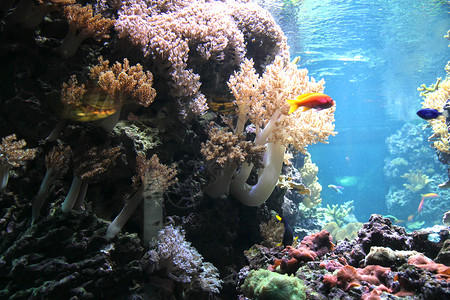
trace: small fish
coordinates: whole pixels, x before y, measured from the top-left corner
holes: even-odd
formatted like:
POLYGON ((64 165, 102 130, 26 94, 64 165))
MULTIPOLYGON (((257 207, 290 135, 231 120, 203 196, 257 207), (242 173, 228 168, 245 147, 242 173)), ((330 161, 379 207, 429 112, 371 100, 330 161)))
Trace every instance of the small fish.
POLYGON ((307 93, 296 97, 294 100, 287 100, 290 107, 289 114, 293 113, 295 111, 300 107, 302 107, 302 112, 313 108, 318 109, 324 109, 332 107, 334 104, 334 100, 329 96, 325 94, 319 93, 307 93))
POLYGON ((413 221, 414 217, 414 214, 412 214, 408 216, 407 221, 409 222, 413 221))
POLYGON ((421 201, 419 204, 418 209, 418 213, 420 213, 423 208, 425 197, 423 197, 422 196, 421 201))
POLYGON ((429 193, 425 194, 421 194, 422 197, 418 207, 418 212, 420 213, 423 208, 425 198, 434 198, 439 197, 439 195, 435 193, 429 193))
POLYGON ((443 116, 446 118, 449 118, 449 112, 446 110, 439 112, 438 110, 430 108, 424 108, 417 111, 417 115, 421 118, 425 120, 429 120, 437 118, 442 115, 443 116))
POLYGON ((398 220, 395 216, 391 215, 385 215, 382 217, 387 218, 391 219, 394 223, 396 223, 398 222, 398 220))
POLYGON ((296 56, 291 62, 291 64, 295 65, 299 63, 300 60, 300 56, 296 56))
POLYGON ((219 98, 220 102, 210 101, 208 103, 209 109, 220 114, 235 114, 237 110, 237 108, 236 104, 232 102, 225 98, 221 99, 220 100, 219 98))
POLYGON ((342 194, 343 192, 344 187, 331 184, 329 185, 328 186, 328 187, 335 190, 338 194, 342 194))
POLYGON ((63 108, 60 108, 58 112, 62 118, 67 119, 74 121, 81 122, 90 122, 100 120, 117 113, 121 105, 111 97, 105 93, 100 91, 94 88, 95 89, 89 89, 83 96, 79 104, 63 104, 63 108))
POLYGON ((291 227, 285 218, 280 217, 282 216, 276 215, 276 217, 278 220, 283 222, 285 230, 284 231, 282 243, 283 246, 289 246, 293 244, 294 240, 293 233, 294 235, 294 233, 291 227))

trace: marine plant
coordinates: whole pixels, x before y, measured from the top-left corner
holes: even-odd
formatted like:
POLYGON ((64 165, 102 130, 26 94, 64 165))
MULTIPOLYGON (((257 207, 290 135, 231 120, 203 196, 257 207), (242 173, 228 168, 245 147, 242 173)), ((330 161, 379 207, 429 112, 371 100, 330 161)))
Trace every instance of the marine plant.
POLYGON ((19 141, 14 133, 10 135, 2 138, 2 142, 0 145, 0 192, 7 186, 10 174, 9 173, 11 167, 19 167, 24 165, 27 160, 33 160, 36 154, 37 149, 23 149, 26 145, 26 141, 23 139, 19 141))

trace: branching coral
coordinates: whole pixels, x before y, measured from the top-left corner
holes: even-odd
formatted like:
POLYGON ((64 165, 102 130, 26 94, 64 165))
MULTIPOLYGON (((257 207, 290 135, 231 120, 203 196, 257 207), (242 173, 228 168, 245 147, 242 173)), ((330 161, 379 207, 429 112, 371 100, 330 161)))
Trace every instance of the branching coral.
POLYGON ((212 197, 217 197, 225 193, 228 193, 228 190, 223 190, 216 188, 219 187, 228 188, 228 186, 222 184, 222 182, 217 182, 226 179, 229 183, 237 167, 245 162, 260 166, 265 149, 263 146, 256 146, 250 141, 245 141, 243 134, 236 135, 232 132, 211 125, 211 128, 209 132, 209 139, 206 143, 202 143, 202 147, 201 152, 207 162, 209 171, 211 176, 209 186, 205 187, 205 192, 212 197), (220 175, 216 176, 218 172, 220 175))
POLYGON ((160 68, 161 76, 170 78, 171 94, 180 100, 182 114, 186 117, 193 112, 193 107, 198 114, 207 109, 205 95, 209 98, 222 94, 226 91, 225 81, 232 72, 239 66, 245 55, 258 59, 259 66, 270 63, 277 54, 287 55, 287 47, 286 38, 270 14, 255 4, 238 1, 207 1, 203 0, 189 1, 166 1, 162 2, 129 0, 125 2, 119 12, 119 17, 115 24, 116 29, 120 38, 127 38, 134 44, 141 48, 145 56, 151 57, 160 68))
POLYGON ((57 145, 45 157, 46 172, 33 205, 32 212, 32 224, 39 217, 41 209, 48 194, 50 187, 56 179, 61 177, 68 171, 72 153, 70 146, 57 145))
MULTIPOLYGON (((446 102, 450 97, 450 78, 446 77, 443 81, 441 81, 436 90, 426 93, 422 102, 422 107, 435 109, 441 112, 444 107, 446 102)), ((428 121, 431 126, 434 133, 432 138, 436 139, 433 142, 433 146, 438 150, 445 153, 450 153, 450 147, 449 140, 450 136, 448 126, 444 117, 439 117, 439 118, 428 120, 428 121)))
POLYGON ((407 188, 407 189, 413 192, 415 192, 419 191, 425 187, 428 183, 432 181, 429 177, 420 170, 416 170, 404 174, 400 177, 407 179, 409 183, 402 184, 407 188))
POLYGON ((79 4, 72 5, 64 6, 63 12, 66 17, 69 24, 69 29, 67 34, 63 41, 57 50, 60 55, 67 58, 74 55, 83 41, 90 37, 96 38, 98 40, 106 38, 109 38, 108 32, 114 23, 114 20, 104 18, 99 14, 94 14, 91 5, 83 6, 79 4))
MULTIPOLYGON (((122 65, 119 61, 110 66, 109 61, 99 57, 99 64, 90 67, 90 77, 95 83, 94 87, 87 88, 85 84, 79 84, 75 75, 71 76, 68 82, 62 84, 61 97, 61 101, 64 106, 62 113, 62 118, 85 122, 90 121, 99 121, 97 124, 109 132, 116 124, 119 118, 121 107, 127 103, 134 103, 146 107, 150 105, 154 100, 156 96, 156 92, 153 86, 153 77, 152 73, 148 71, 144 71, 142 65, 138 64, 130 66, 129 61, 125 58, 122 65)), ((52 141, 56 139, 62 129, 64 122, 60 122, 46 140, 52 141)))
POLYGON ((343 205, 334 204, 331 208, 327 203, 327 206, 323 214, 324 214, 325 219, 334 222, 341 228, 344 222, 344 218, 353 210, 353 201, 351 201, 347 204, 343 205))
POLYGON ((152 73, 148 71, 144 71, 142 65, 138 64, 134 66, 130 66, 129 61, 125 58, 122 64, 118 62, 110 66, 108 60, 104 60, 100 55, 99 60, 99 64, 91 67, 90 70, 90 78, 97 82, 99 87, 105 92, 109 94, 116 101, 123 104, 127 102, 132 102, 147 107, 152 103, 156 95, 154 88, 152 87, 153 81, 153 77, 152 73))
POLYGON ((308 152, 305 158, 304 157, 304 162, 303 166, 300 170, 302 181, 307 188, 311 191, 310 194, 305 196, 303 200, 303 204, 308 208, 314 207, 320 204, 322 200, 320 197, 320 194, 322 190, 322 187, 318 181, 317 172, 318 174, 318 169, 317 165, 313 163, 311 159, 311 156, 308 152))
POLYGON ((93 182, 98 181, 100 176, 105 174, 108 169, 114 165, 117 158, 120 154, 120 147, 99 147, 95 146, 88 148, 81 143, 80 148, 75 150, 74 161, 75 167, 73 180, 69 191, 62 205, 63 212, 67 213, 71 212, 73 208, 80 208, 84 200, 89 182, 93 182))
POLYGON ((25 161, 29 160, 34 159, 37 149, 23 149, 26 145, 25 140, 17 140, 16 134, 12 134, 3 138, 2 137, 2 142, 0 145, 0 191, 4 189, 7 186, 9 178, 9 172, 11 167, 19 167, 24 165, 25 161))
POLYGON ((132 197, 125 205, 119 214, 109 226, 106 234, 107 238, 114 238, 120 231, 136 209, 144 197, 144 240, 147 241, 156 236, 157 231, 162 227, 163 219, 163 201, 162 194, 172 185, 177 182, 175 166, 169 167, 160 163, 156 153, 148 161, 143 154, 139 153, 136 158, 136 167, 137 175, 133 180, 138 187, 136 192, 132 197))
POLYGON ((167 276, 173 280, 182 284, 184 290, 188 293, 192 291, 199 290, 215 293, 219 293, 222 282, 219 277, 218 270, 210 263, 203 261, 203 258, 193 246, 189 242, 185 240, 185 233, 180 229, 170 225, 163 228, 158 235, 158 244, 157 249, 149 251, 149 256, 153 263, 154 269, 148 271, 164 271, 167 276))
MULTIPOLYGON (((243 134, 245 125, 249 120, 255 127, 255 134, 254 145, 264 145, 266 149, 263 166, 259 171, 257 183, 252 187, 246 183, 254 166, 247 163, 243 164, 231 182, 230 188, 231 194, 245 205, 254 206, 262 204, 271 194, 278 180, 284 159, 285 150, 287 145, 292 145, 297 149, 304 152, 307 145, 319 142, 325 142, 330 135, 334 135, 334 107, 320 111, 311 110, 303 112, 298 110, 289 114, 289 106, 286 100, 292 99, 301 94, 313 92, 322 92, 324 81, 317 82, 307 76, 307 70, 298 68, 279 55, 273 64, 267 67, 262 77, 257 75, 251 60, 245 60, 241 66, 241 70, 230 77, 228 84, 234 96, 239 112, 236 126, 234 130, 235 134, 243 134)), ((218 181, 223 185, 228 185, 227 179, 218 181)))

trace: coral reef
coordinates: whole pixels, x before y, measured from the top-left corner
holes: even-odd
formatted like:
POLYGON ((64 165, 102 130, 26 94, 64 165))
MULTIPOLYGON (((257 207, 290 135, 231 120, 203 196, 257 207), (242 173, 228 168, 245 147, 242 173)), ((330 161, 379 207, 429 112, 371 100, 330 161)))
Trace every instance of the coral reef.
MULTIPOLYGON (((336 246, 316 256, 296 261, 296 268, 292 270, 296 277, 302 280, 305 285, 304 290, 307 299, 395 299, 399 297, 411 296, 415 299, 437 299, 450 296, 448 280, 448 266, 434 261, 421 254, 424 241, 416 238, 412 235, 405 233, 403 237, 395 233, 400 227, 391 224, 389 219, 376 215, 372 215, 369 223, 365 223, 358 233, 359 237, 352 241, 344 240, 338 242, 336 246), (393 250, 395 246, 406 250, 393 250), (367 253, 362 249, 371 249, 367 253), (373 244, 385 244, 379 246, 373 244)), ((296 249, 288 248, 280 252, 279 247, 269 249, 259 246, 252 257, 250 266, 242 267, 239 281, 244 281, 247 275, 267 268, 267 262, 271 256, 273 261, 278 263, 283 252, 290 252, 293 256, 303 254, 304 258, 310 253, 300 246, 296 249)), ((442 238, 446 239, 449 227, 441 227, 439 233, 442 238)), ((448 249, 448 244, 440 243, 434 245, 435 249, 448 249)), ((280 272, 280 268, 273 269, 273 265, 269 265, 269 270, 280 272)), ((416 233, 422 236, 426 234, 416 233)))
POLYGON ((357 243, 361 245, 365 253, 369 252, 372 246, 386 246, 394 250, 409 250, 412 239, 411 237, 407 235, 405 229, 399 226, 393 225, 391 221, 378 215, 372 215, 367 224, 366 222, 358 233, 358 237, 356 239, 357 243))
POLYGON ((50 215, 44 217, 31 228, 24 215, 29 214, 31 204, 18 202, 11 196, 3 196, 0 201, 2 209, 1 236, 1 258, 0 271, 2 275, 0 297, 5 299, 42 297, 47 299, 56 298, 69 298, 74 297, 85 298, 120 297, 134 293, 129 290, 133 280, 142 280, 144 264, 140 264, 140 259, 145 252, 136 234, 124 236, 114 244, 110 244, 104 235, 108 223, 97 219, 88 205, 85 210, 73 215, 63 214, 61 210, 54 206, 50 215))
MULTIPOLYGON (((349 207, 329 207, 330 217, 343 227, 335 233, 336 247, 332 242, 332 235, 321 228, 320 185, 317 178, 317 169, 306 152, 308 145, 326 141, 334 133, 334 106, 321 109, 291 111, 288 101, 308 93, 324 93, 324 81, 312 78, 290 58, 285 35, 268 12, 248 0, 211 1, 207 0, 140 1, 7 0, 0 3, 1 108, 0 113, 0 170, 10 181, 3 180, 0 196, 0 299, 233 299, 246 297, 278 299, 341 299, 377 297, 382 294, 416 293, 418 297, 447 297, 448 291, 447 277, 449 227, 442 227, 409 233, 380 216, 374 216, 358 230, 350 217, 349 207), (419 252, 429 258, 408 263, 397 257, 390 267, 392 255, 380 256, 380 246, 419 252), (288 247, 277 246, 290 227, 301 238, 288 247), (272 210, 285 219, 284 223, 272 219, 272 210), (291 155, 300 152, 300 160, 294 161, 291 155)), ((403 130, 392 144, 392 166, 387 168, 394 178, 415 168, 436 182, 441 179, 416 161, 429 155, 418 145, 417 125, 403 130)), ((443 209, 445 194, 439 199, 427 199, 417 222, 443 209)))
POLYGON ((430 226, 434 225, 436 221, 435 215, 442 214, 446 211, 446 199, 447 192, 439 190, 437 184, 442 181, 443 166, 439 163, 433 150, 428 146, 428 142, 423 133, 424 130, 429 131, 429 129, 422 129, 421 125, 406 123, 401 129, 386 139, 389 152, 389 156, 385 158, 384 173, 389 183, 389 190, 385 197, 385 201, 389 214, 395 216, 397 224, 409 228, 411 231, 417 229, 419 224, 430 226), (431 192, 437 193, 441 197, 437 199, 427 198, 424 202, 423 209, 418 213, 418 209, 421 199, 421 194, 426 194, 431 192))
POLYGON ((343 227, 344 223, 344 220, 354 208, 353 205, 353 201, 350 201, 343 205, 334 204, 330 207, 327 203, 327 207, 323 210, 323 214, 324 218, 327 222, 335 222, 339 227, 343 227))

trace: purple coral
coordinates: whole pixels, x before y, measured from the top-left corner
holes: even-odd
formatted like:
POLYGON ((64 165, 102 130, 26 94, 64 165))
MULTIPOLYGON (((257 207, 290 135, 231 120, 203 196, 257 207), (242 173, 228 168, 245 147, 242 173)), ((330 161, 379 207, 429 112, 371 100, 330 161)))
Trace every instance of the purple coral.
POLYGON ((381 246, 388 247, 394 250, 410 250, 411 246, 411 237, 406 232, 405 228, 399 226, 393 225, 390 219, 380 216, 382 215, 372 214, 367 224, 366 222, 358 232, 358 237, 356 238, 356 242, 362 245, 363 249, 366 254, 369 253, 371 246, 381 246))
POLYGON ((222 98, 229 92, 225 81, 239 66, 245 56, 252 57, 259 69, 271 63, 278 54, 287 57, 288 52, 286 37, 269 13, 253 3, 243 3, 239 1, 180 1, 148 2, 131 0, 124 3, 118 13, 119 17, 115 23, 115 28, 120 38, 127 39, 142 50, 144 56, 151 58, 162 78, 169 78, 170 92, 171 96, 177 99, 181 107, 182 114, 185 118, 190 114, 203 113, 207 108, 206 99, 222 98))
POLYGON ((191 244, 191 243, 185 240, 185 234, 181 229, 168 225, 159 232, 157 249, 149 251, 149 256, 156 264, 155 269, 150 271, 164 270, 166 275, 173 280, 182 284, 187 291, 200 289, 209 292, 218 293, 222 283, 219 277, 218 270, 211 263, 203 261, 203 258, 191 244))

